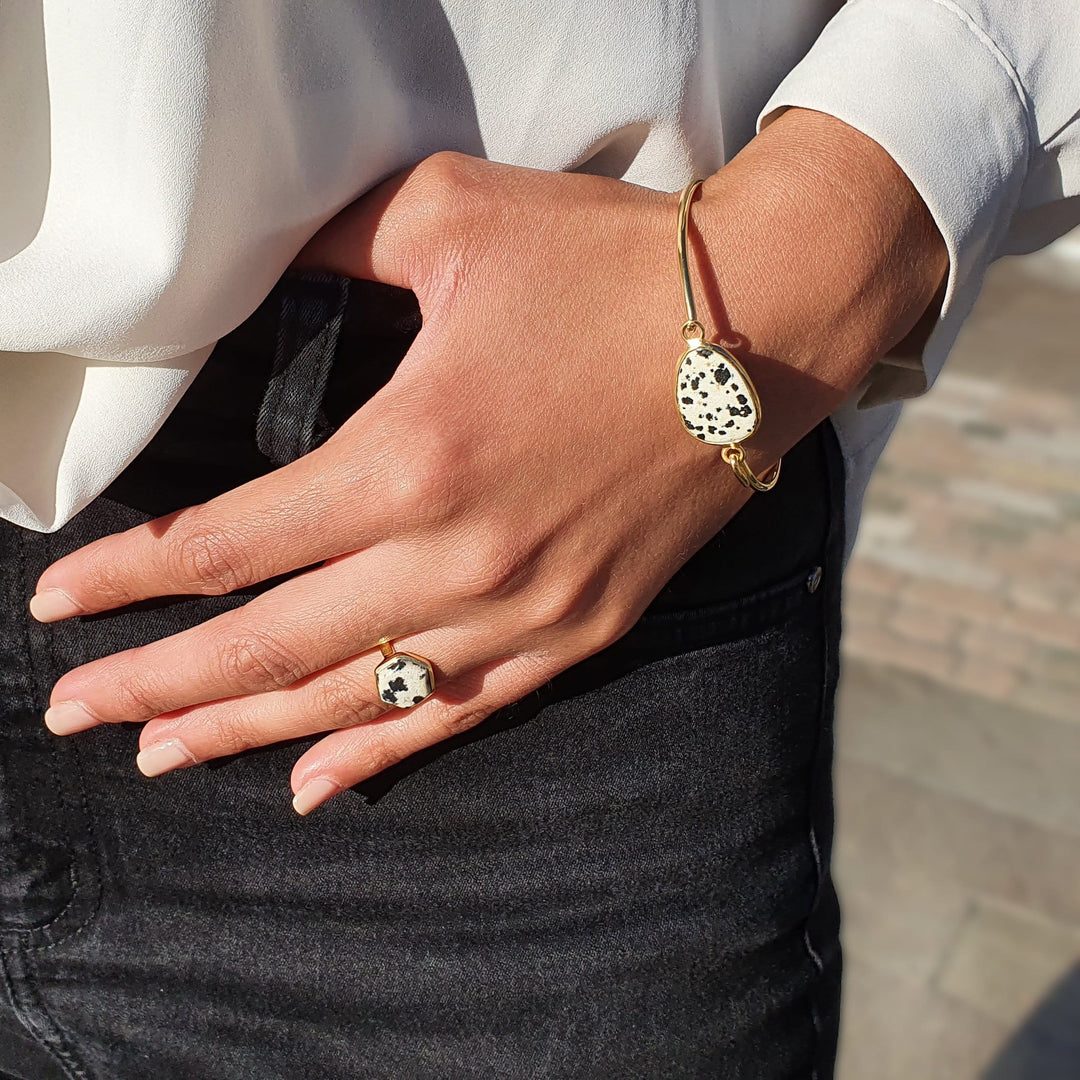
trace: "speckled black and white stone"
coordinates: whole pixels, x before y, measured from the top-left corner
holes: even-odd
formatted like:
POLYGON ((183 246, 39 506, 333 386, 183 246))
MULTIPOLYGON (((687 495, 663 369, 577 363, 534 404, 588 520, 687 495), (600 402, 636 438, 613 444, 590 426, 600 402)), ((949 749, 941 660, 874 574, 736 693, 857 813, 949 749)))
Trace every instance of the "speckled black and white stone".
POLYGON ((382 701, 401 708, 408 708, 418 704, 431 694, 434 688, 434 677, 430 665, 418 658, 408 654, 397 654, 385 660, 374 670, 379 694, 382 701))
POLYGON ((744 374, 732 358, 707 342, 687 351, 679 365, 676 387, 678 405, 687 430, 698 439, 711 444, 725 445, 740 442, 752 434, 758 423, 758 414, 744 374))

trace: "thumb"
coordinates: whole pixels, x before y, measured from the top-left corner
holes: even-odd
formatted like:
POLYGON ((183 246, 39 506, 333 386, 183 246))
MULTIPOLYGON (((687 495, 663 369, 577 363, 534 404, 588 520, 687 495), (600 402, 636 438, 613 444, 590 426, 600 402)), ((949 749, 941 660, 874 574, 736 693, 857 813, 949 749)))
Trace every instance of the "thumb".
POLYGON ((466 156, 442 151, 383 180, 328 221, 302 249, 292 264, 297 269, 322 270, 353 278, 377 281, 412 290, 422 302, 447 253, 447 241, 453 231, 449 223, 460 200, 457 177, 462 165, 455 160, 466 156))

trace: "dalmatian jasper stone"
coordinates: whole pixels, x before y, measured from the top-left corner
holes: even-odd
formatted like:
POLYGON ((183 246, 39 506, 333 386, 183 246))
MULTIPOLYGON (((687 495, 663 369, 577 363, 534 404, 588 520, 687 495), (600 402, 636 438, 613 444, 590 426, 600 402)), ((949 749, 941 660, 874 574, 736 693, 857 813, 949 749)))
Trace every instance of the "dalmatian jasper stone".
POLYGON ((382 701, 401 708, 408 708, 419 703, 432 693, 434 686, 434 676, 429 664, 417 657, 407 654, 396 654, 381 662, 374 671, 379 695, 382 701))
POLYGON ((684 353, 677 372, 676 395, 683 421, 689 433, 706 443, 724 445, 740 442, 750 436, 757 426, 759 417, 754 396, 747 385, 745 373, 731 355, 717 346, 701 342, 684 353))

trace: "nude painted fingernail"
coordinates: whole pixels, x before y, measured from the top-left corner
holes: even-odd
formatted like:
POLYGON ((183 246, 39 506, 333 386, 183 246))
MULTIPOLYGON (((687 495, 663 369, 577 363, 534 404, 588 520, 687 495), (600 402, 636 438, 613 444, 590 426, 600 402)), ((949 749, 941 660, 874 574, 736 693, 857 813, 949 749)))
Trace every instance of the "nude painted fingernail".
POLYGON ((137 767, 146 777, 154 777, 178 768, 198 764, 198 760, 187 748, 181 740, 173 738, 150 746, 140 751, 136 758, 137 767))
POLYGON ((71 701, 63 701, 55 704, 48 708, 44 715, 44 723, 50 731, 58 735, 67 735, 88 729, 99 724, 99 720, 77 702, 71 701))
POLYGON ((308 781, 293 798, 292 804, 297 813, 301 815, 306 815, 319 805, 342 790, 342 786, 332 779, 320 777, 308 781))
POLYGON ((40 622, 52 622, 73 616, 81 613, 82 609, 65 591, 55 588, 49 588, 33 596, 29 603, 29 609, 32 616, 40 622))

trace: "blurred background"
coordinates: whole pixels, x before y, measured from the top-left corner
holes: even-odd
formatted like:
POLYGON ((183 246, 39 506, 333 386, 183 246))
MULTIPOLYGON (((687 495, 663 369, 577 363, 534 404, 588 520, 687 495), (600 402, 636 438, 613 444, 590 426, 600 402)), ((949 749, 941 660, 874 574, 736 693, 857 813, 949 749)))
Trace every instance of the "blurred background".
POLYGON ((976 310, 932 391, 909 403, 874 475, 846 582, 843 665, 838 710, 836 875, 845 917, 846 976, 839 1080, 1078 1080, 1080 1076, 1080 232, 1035 255, 1002 260, 992 270, 976 310))

